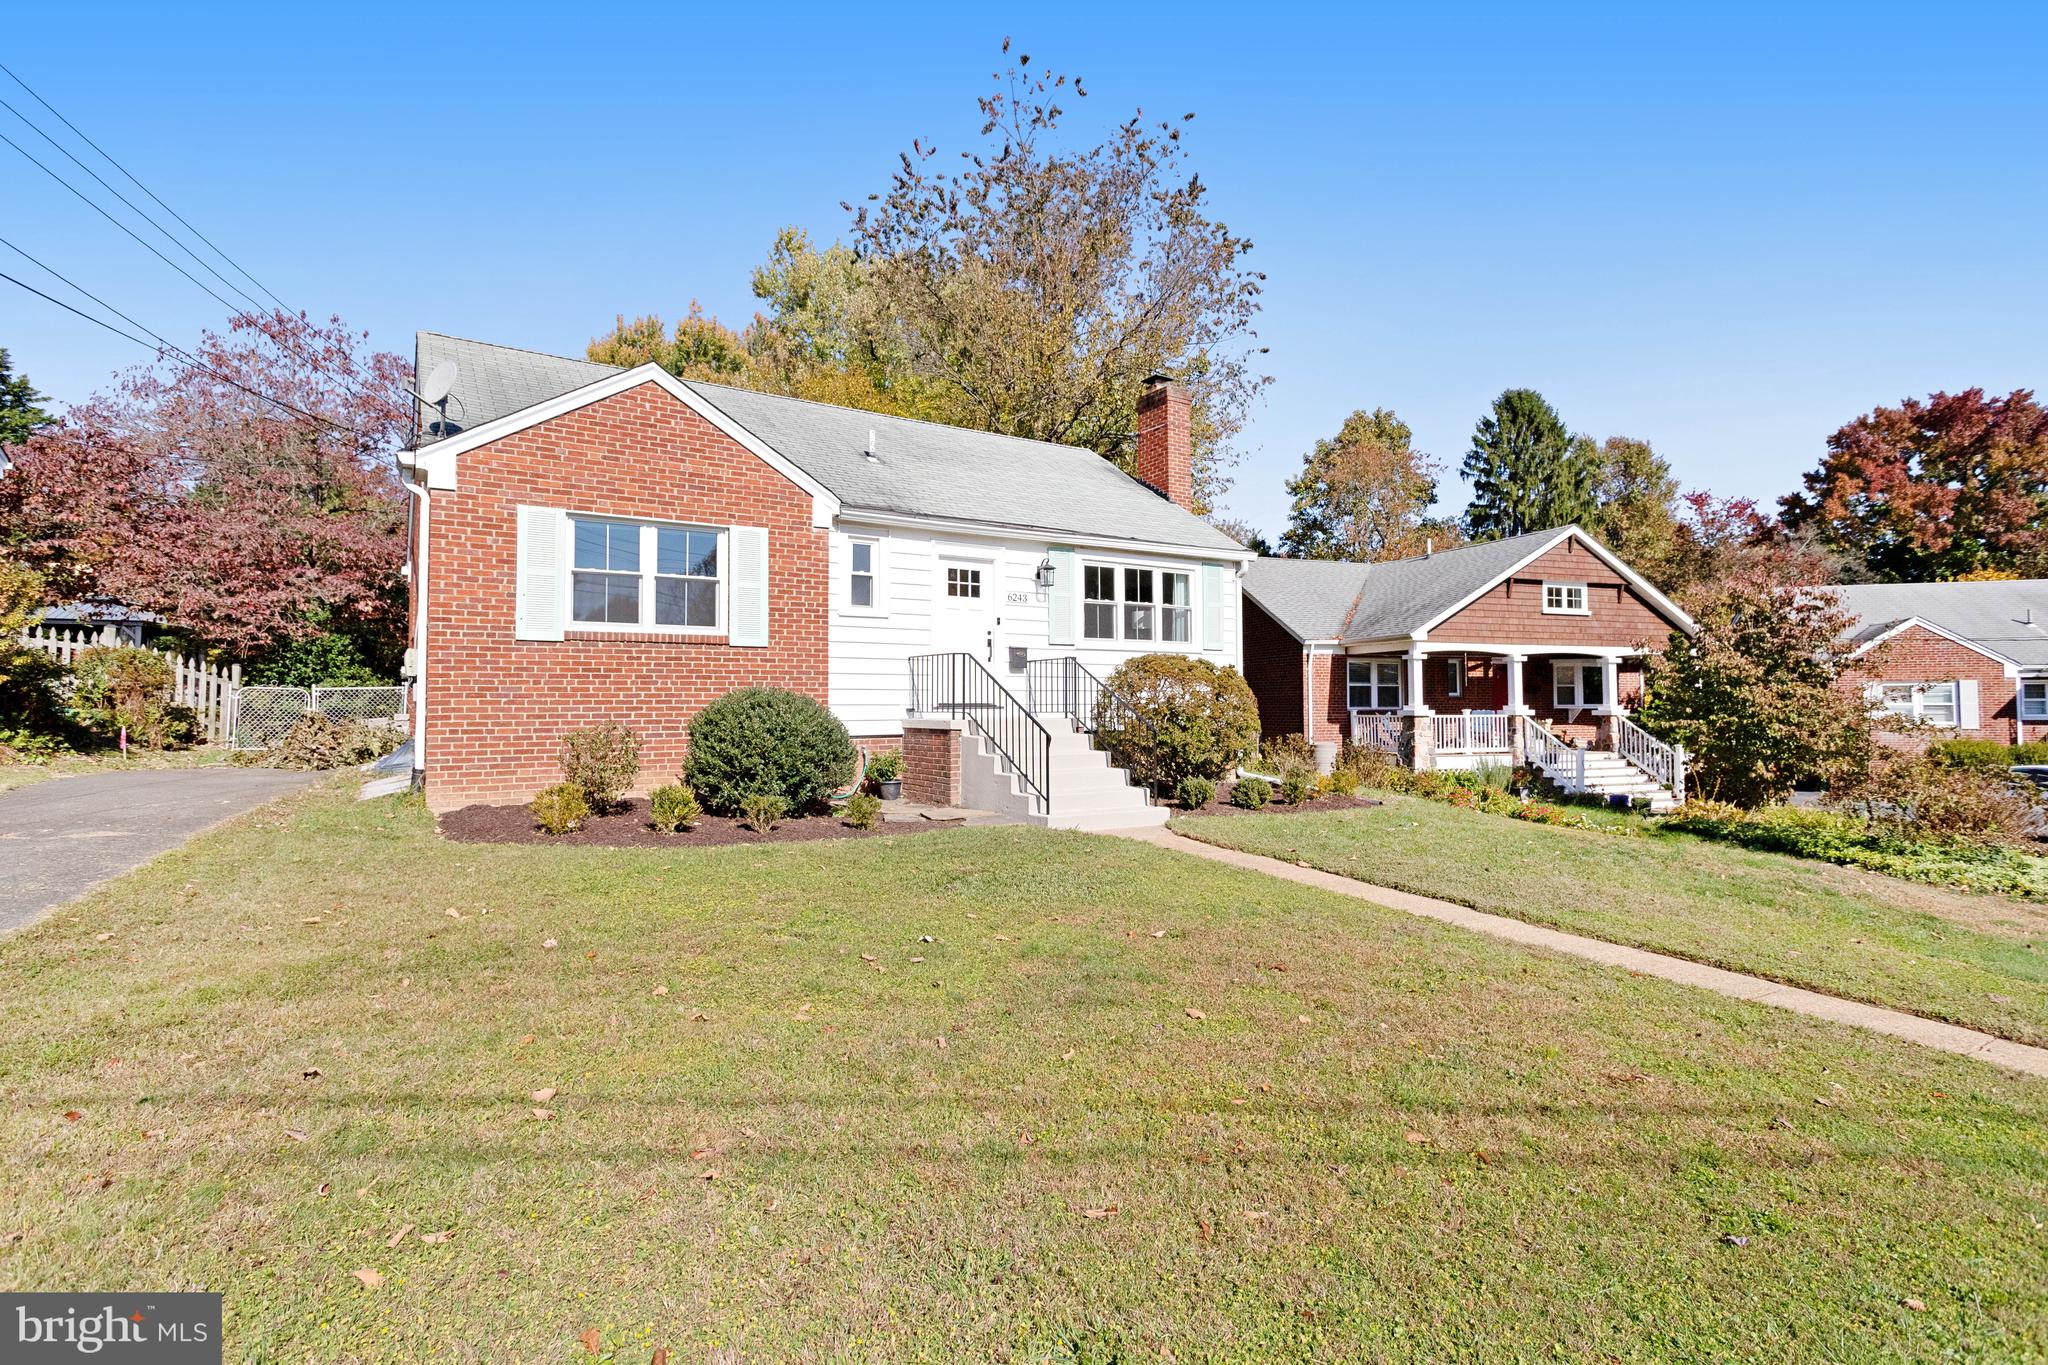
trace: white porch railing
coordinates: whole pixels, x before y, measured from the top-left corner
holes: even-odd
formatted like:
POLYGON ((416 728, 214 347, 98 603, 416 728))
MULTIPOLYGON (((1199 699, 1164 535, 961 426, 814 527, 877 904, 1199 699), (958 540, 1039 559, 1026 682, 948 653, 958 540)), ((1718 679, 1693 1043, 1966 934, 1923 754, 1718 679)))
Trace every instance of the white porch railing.
POLYGON ((1400 714, 1354 710, 1351 714, 1352 740, 1359 745, 1398 756, 1403 751, 1404 719, 1400 714))
POLYGON ((1532 716, 1523 716, 1525 759, 1544 772, 1567 793, 1579 793, 1585 790, 1585 751, 1563 740, 1532 716))
POLYGON ((1439 753, 1506 753, 1511 751, 1511 717, 1505 714, 1487 713, 1451 713, 1431 716, 1433 750, 1439 753))
POLYGON ((1615 753, 1670 790, 1674 799, 1681 803, 1685 800, 1686 755, 1682 746, 1673 746, 1660 741, 1624 716, 1617 714, 1612 717, 1615 753))

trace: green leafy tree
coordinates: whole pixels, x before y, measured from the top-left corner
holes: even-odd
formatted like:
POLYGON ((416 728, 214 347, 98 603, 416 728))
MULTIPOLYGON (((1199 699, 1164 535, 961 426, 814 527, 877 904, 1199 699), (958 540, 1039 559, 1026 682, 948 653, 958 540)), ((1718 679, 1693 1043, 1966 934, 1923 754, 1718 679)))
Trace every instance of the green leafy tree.
POLYGON ((930 384, 944 419, 1012 435, 1085 446, 1127 466, 1133 459, 1137 404, 1146 375, 1168 372, 1186 384, 1192 399, 1196 502, 1205 511, 1227 486, 1232 441, 1269 377, 1258 374, 1254 327, 1264 278, 1246 263, 1252 244, 1211 215, 1208 186, 1190 166, 1182 131, 1193 115, 1157 123, 1135 114, 1092 145, 1066 137, 1067 106, 1087 97, 1079 79, 1033 67, 1021 54, 979 101, 980 140, 941 160, 937 144, 915 139, 887 189, 851 211, 853 244, 890 335, 900 338, 910 371, 930 384))
POLYGON ((54 420, 39 404, 44 398, 33 387, 27 376, 13 374, 9 352, 0 346, 0 447, 19 444, 24 441, 36 430, 54 420))
POLYGON ((1208 519, 1210 523, 1243 546, 1261 556, 1269 556, 1275 553, 1273 545, 1260 530, 1241 518, 1225 517, 1212 514, 1208 519))
POLYGON ((1590 519, 1597 509, 1594 469, 1554 408, 1534 389, 1510 389, 1494 400, 1489 414, 1480 420, 1461 470, 1474 489, 1465 517, 1466 528, 1473 541, 1497 539, 1590 519))
POLYGON ((1281 540, 1287 554, 1300 558, 1368 561, 1403 557, 1421 552, 1431 529, 1425 513, 1435 500, 1440 465, 1413 446, 1411 429, 1387 409, 1352 412, 1334 438, 1320 439, 1304 458, 1302 470, 1286 484, 1292 500, 1289 525, 1281 540))
POLYGON ((1648 661, 1644 702, 1636 719, 1660 739, 1683 744, 1693 755, 1691 790, 1697 795, 1751 807, 1784 799, 1800 781, 1853 782, 1868 770, 1873 746, 1873 722, 1860 688, 1848 679, 1855 645, 1843 637, 1851 621, 1830 592, 1805 588, 1785 589, 1759 577, 1724 584, 1715 596, 1693 607, 1699 633, 1672 632, 1664 652, 1648 661))
POLYGON ((1577 458, 1592 470, 1592 490, 1595 506, 1584 523, 1588 530, 1640 572, 1668 592, 1672 587, 1674 566, 1680 554, 1681 521, 1679 484, 1668 462, 1646 441, 1617 435, 1597 444, 1585 436, 1577 441, 1577 458))

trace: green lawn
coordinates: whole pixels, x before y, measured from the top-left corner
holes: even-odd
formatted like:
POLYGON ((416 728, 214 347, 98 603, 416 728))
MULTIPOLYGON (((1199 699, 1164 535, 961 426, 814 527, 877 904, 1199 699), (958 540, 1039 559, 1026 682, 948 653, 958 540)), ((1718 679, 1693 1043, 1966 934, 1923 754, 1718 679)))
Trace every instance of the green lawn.
POLYGON ((1388 794, 1380 807, 1337 812, 1182 818, 1175 829, 1209 841, 1616 942, 1645 947, 1984 1029, 2015 1040, 2048 1045, 2048 906, 1994 896, 1966 895, 1837 866, 1670 833, 1630 837, 1539 825, 1388 794))
POLYGON ((619 1360, 931 1360, 2022 1360, 2048 1354, 2048 1086, 1971 1062, 1607 969, 1530 953, 1372 906, 1128 842, 1015 828, 680 853, 445 845, 410 806, 348 801, 331 786, 232 824, 0 945, 0 1289, 213 1287, 226 1295, 229 1360, 582 1360, 582 1332, 619 1360))
POLYGON ((203 747, 182 750, 152 751, 133 749, 126 757, 115 750, 63 754, 42 764, 0 763, 0 794, 32 785, 52 778, 104 771, 194 767, 226 762, 228 750, 217 747, 203 747))

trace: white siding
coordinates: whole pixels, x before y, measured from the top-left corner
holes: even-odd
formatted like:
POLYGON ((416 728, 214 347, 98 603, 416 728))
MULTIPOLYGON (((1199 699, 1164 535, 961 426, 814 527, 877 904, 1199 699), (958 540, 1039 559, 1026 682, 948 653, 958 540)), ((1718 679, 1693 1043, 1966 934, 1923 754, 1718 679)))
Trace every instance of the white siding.
MULTIPOLYGON (((832 606, 829 631, 829 684, 832 709, 857 737, 899 734, 908 701, 908 658, 933 651, 940 565, 947 555, 991 561, 984 589, 992 595, 996 619, 992 672, 1022 698, 1025 676, 1008 670, 1008 648, 1022 645, 1032 658, 1073 656, 1104 678, 1126 657, 1172 649, 1241 668, 1239 565, 1221 560, 1223 648, 1204 649, 1201 557, 1098 549, 1076 540, 1030 540, 863 526, 848 518, 833 528, 830 544, 832 606), (1075 574, 1089 561, 1188 572, 1195 599, 1192 617, 1196 640, 1189 645, 1133 644, 1110 646, 1080 639, 1077 621, 1075 646, 1049 644, 1050 593, 1035 586, 1034 571, 1055 544, 1075 547, 1075 574), (852 608, 849 603, 850 545, 855 538, 876 542, 877 602, 873 612, 852 608)), ((1073 597, 1078 612, 1081 599, 1078 582, 1073 597)))

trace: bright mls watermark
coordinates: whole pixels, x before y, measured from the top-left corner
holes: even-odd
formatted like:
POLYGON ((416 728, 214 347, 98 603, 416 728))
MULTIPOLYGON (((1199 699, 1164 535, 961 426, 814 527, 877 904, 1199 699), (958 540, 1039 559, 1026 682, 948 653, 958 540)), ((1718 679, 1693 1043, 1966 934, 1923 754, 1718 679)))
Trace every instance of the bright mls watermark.
POLYGON ((221 1365, 222 1296, 217 1293, 116 1294, 0 1293, 0 1358, 10 1365, 34 1365, 85 1358, 109 1362, 148 1362, 152 1365, 221 1365))

